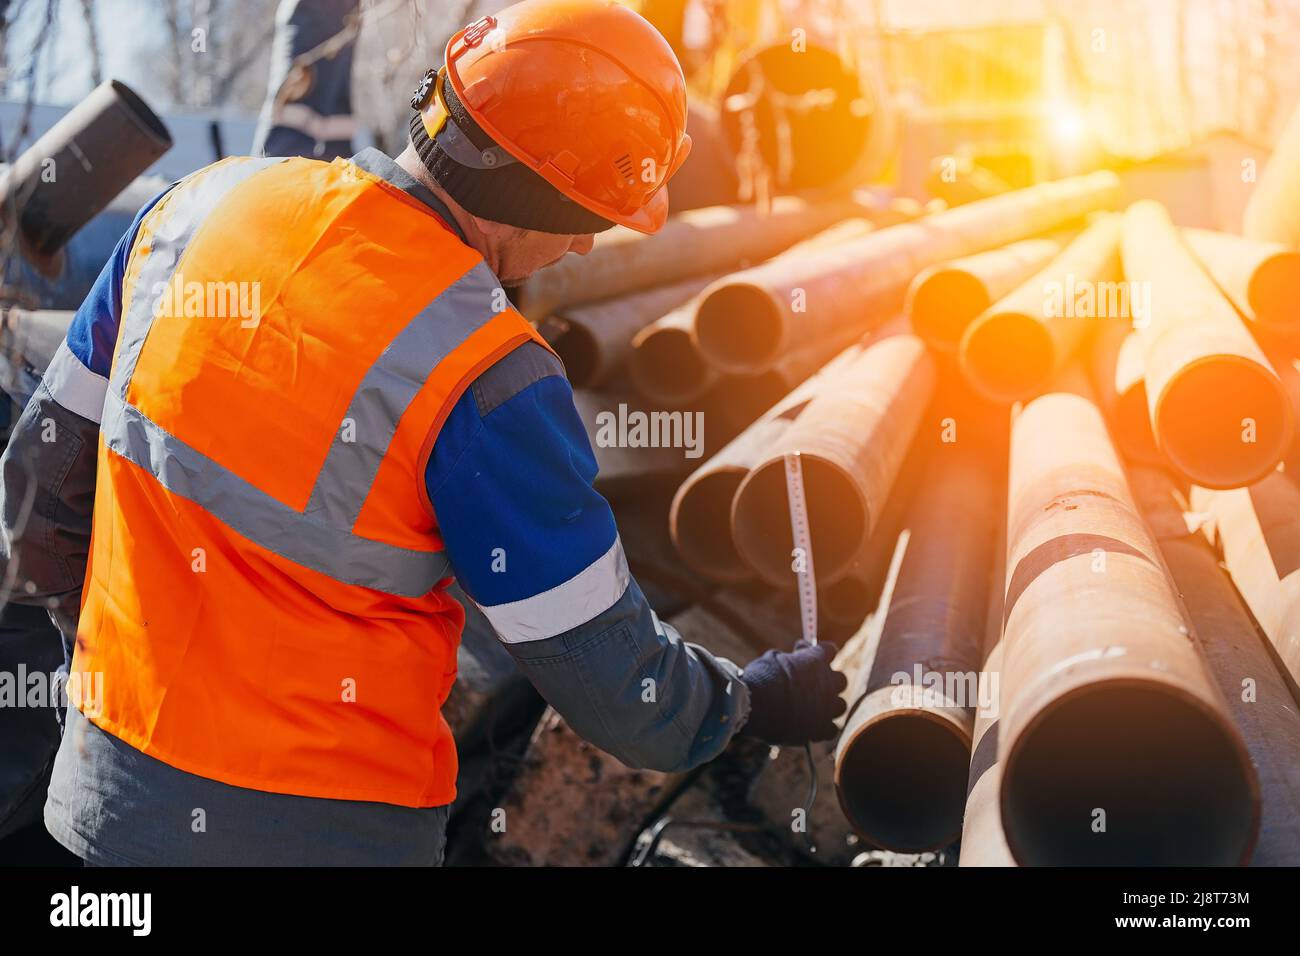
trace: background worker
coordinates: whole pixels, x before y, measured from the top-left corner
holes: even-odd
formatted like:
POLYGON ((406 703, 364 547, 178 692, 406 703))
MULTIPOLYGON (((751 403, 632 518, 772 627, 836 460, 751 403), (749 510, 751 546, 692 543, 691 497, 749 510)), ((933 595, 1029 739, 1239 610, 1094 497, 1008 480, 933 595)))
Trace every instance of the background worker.
POLYGON ((6 552, 29 598, 58 602, 73 673, 86 677, 70 709, 46 808, 46 825, 60 842, 93 864, 427 864, 441 861, 457 766, 452 733, 438 711, 452 686, 463 610, 445 591, 454 576, 483 611, 524 673, 579 734, 633 766, 680 771, 716 757, 738 731, 785 744, 832 737, 845 679, 830 668, 830 644, 765 655, 744 670, 687 642, 656 617, 628 570, 611 511, 592 486, 596 465, 559 361, 501 291, 617 223, 652 234, 667 217, 667 181, 688 153, 684 80, 668 44, 639 16, 612 3, 530 0, 468 26, 448 42, 445 68, 417 91, 409 148, 394 161, 373 149, 333 164, 297 159, 228 159, 185 178, 143 210, 97 281, 17 427, 3 461, 6 552), (204 290, 233 285, 256 315, 206 315, 204 290), (625 177, 617 160, 630 154, 649 177, 625 177))

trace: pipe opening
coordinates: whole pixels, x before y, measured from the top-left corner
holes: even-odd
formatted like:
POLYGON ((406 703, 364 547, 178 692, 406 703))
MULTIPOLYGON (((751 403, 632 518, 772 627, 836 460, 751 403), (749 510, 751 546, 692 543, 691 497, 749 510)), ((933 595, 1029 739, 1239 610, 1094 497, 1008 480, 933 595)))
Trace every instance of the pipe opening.
POLYGON ((955 352, 966 330, 974 320, 991 305, 984 284, 970 273, 954 269, 942 269, 933 273, 920 284, 912 297, 910 312, 914 332, 931 345, 945 352, 955 352))
POLYGON ((573 387, 588 387, 593 385, 599 363, 598 346, 594 336, 584 327, 569 323, 560 334, 549 342, 563 363, 566 375, 573 387))
POLYGON ((671 404, 689 401, 698 397, 708 388, 710 371, 692 342, 688 330, 674 328, 656 330, 640 341, 632 354, 630 369, 633 380, 641 392, 652 399, 671 404))
POLYGON ((1007 403, 1031 396, 1048 382, 1054 369, 1054 348, 1050 335, 1041 323, 1022 313, 1004 312, 990 315, 968 329, 962 344, 962 366, 968 378, 975 387, 992 400, 1007 403))
POLYGON ((1116 444, 1124 457, 1134 461, 1150 463, 1161 463, 1162 459, 1156 447, 1151 428, 1149 408, 1144 384, 1138 383, 1116 397, 1113 413, 1116 444))
POLYGON ((947 847, 960 838, 970 761, 970 740, 949 721, 923 711, 907 710, 886 715, 860 728, 843 752, 837 771, 837 790, 846 816, 862 836, 878 846, 898 852, 920 852, 947 847))
POLYGON ((173 144, 171 134, 160 118, 145 102, 141 97, 125 84, 116 80, 109 80, 113 91, 121 100, 128 114, 143 131, 152 137, 161 145, 169 147, 173 144))
POLYGON ((1279 327, 1294 327, 1300 323, 1300 313, 1295 306, 1300 300, 1300 253, 1283 251, 1264 261, 1256 270, 1250 282, 1247 297, 1259 323, 1279 327))
POLYGON ((1176 467, 1197 484, 1216 489, 1241 487, 1265 478, 1287 451, 1292 437, 1291 415, 1285 390, 1273 372, 1251 360, 1236 355, 1217 355, 1196 361, 1169 380, 1156 407, 1155 434, 1161 450, 1176 467))
MULTIPOLYGON (((806 454, 801 457, 815 570, 822 579, 831 580, 844 573, 858 553, 869 526, 867 506, 851 476, 835 465, 814 455, 806 454)), ((752 471, 736 494, 732 517, 732 527, 736 549, 762 577, 776 585, 793 587, 795 582, 791 554, 793 545, 783 459, 766 463, 752 471)))
POLYGON ((776 359, 783 331, 783 317, 779 308, 763 288, 747 283, 728 283, 718 287, 704 297, 699 304, 696 313, 695 328, 699 348, 705 359, 720 369, 738 373, 762 370, 776 359))
POLYGON ((695 569, 715 580, 726 581, 741 581, 752 577, 749 569, 734 546, 730 524, 730 510, 735 493, 746 473, 743 467, 713 472, 702 476, 682 492, 674 503, 670 519, 674 541, 683 558, 695 569))
POLYGON ((1139 683, 1089 685, 1046 708, 1013 743, 1004 767, 1001 814, 1009 845, 1022 865, 1237 865, 1243 863, 1254 837, 1255 803, 1248 760, 1226 728, 1197 702, 1164 685, 1144 681, 1139 683))

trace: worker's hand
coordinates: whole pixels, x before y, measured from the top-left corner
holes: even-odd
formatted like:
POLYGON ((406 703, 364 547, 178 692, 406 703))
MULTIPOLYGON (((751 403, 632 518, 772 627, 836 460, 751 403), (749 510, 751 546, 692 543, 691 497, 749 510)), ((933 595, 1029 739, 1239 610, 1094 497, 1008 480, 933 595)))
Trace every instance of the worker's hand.
POLYGON ((840 696, 847 684, 845 676, 830 666, 837 649, 835 644, 826 642, 812 645, 800 640, 791 652, 768 651, 744 668, 742 679, 750 691, 751 710, 749 718, 739 732, 778 745, 796 745, 811 741, 831 739, 836 733, 834 719, 844 712, 846 704, 840 696))

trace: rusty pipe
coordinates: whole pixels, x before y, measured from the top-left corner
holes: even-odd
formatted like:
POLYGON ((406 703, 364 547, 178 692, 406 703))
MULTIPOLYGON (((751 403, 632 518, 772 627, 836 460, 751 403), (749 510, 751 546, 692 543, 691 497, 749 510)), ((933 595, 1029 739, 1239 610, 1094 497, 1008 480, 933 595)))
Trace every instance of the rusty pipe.
POLYGON ((687 302, 719 276, 715 275, 690 278, 663 286, 657 286, 608 300, 558 309, 539 324, 539 329, 563 362, 567 377, 575 388, 596 388, 606 383, 614 372, 624 366, 633 351, 633 338, 646 326, 687 302))
POLYGON ((732 500, 743 479, 762 458, 766 450, 806 408, 811 398, 848 367, 862 350, 856 343, 848 348, 779 402, 732 440, 684 481, 674 496, 669 515, 671 537, 686 564, 712 580, 734 583, 751 579, 754 575, 736 549, 730 526, 732 500))
POLYGON ((863 215, 864 207, 849 198, 814 204, 795 197, 778 197, 766 213, 750 206, 718 206, 689 210, 671 218, 657 234, 647 236, 619 226, 597 235, 593 249, 584 256, 571 254, 533 275, 515 290, 515 300, 522 314, 538 322, 556 309, 616 297, 641 289, 672 283, 689 277, 736 268, 737 264, 764 260, 804 238, 842 220, 863 215))
MULTIPOLYGON (((671 406, 692 401, 703 395, 718 382, 718 375, 698 351, 692 335, 695 303, 691 302, 648 324, 633 337, 629 372, 636 387, 648 398, 671 406)), ((819 352, 806 362, 802 356, 791 359, 791 363, 768 374, 733 378, 726 383, 722 393, 731 409, 725 413, 735 425, 745 426, 824 362, 825 353, 819 352)), ((788 248, 781 256, 791 256, 856 238, 871 231, 875 225, 867 218, 855 217, 836 224, 788 248)))
POLYGON ((1184 239, 1205 270, 1244 317, 1270 331, 1289 333, 1300 327, 1300 252, 1279 243, 1264 242, 1210 230, 1186 228, 1181 231, 1184 239))
POLYGON ((801 451, 815 566, 819 582, 829 585, 845 574, 882 508, 931 396, 935 380, 935 365, 921 340, 907 333, 883 337, 863 350, 842 373, 831 378, 788 429, 775 439, 736 491, 730 520, 736 548, 762 579, 777 586, 791 586, 790 560, 792 541, 783 462, 786 452, 801 451))
POLYGON ((1043 237, 1020 240, 999 248, 943 262, 922 270, 909 285, 905 308, 914 330, 931 348, 947 353, 955 353, 968 326, 983 312, 1043 267, 1062 251, 1066 241, 1062 238, 1043 237))
POLYGON ((0 188, 0 212, 8 224, 16 223, 26 252, 35 260, 46 260, 55 255, 74 234, 172 146, 171 135, 160 119, 134 91, 117 80, 104 81, 16 159, 4 173, 0 188))
POLYGON ((1263 478, 1281 461, 1292 441, 1293 417, 1282 382, 1236 312, 1185 245, 1163 206, 1151 201, 1139 201, 1126 211, 1122 247, 1124 268, 1131 286, 1150 289, 1151 313, 1148 321, 1135 323, 1141 336, 1149 412, 1158 448, 1181 473, 1196 484, 1216 488, 1241 487, 1263 478))
POLYGON ((628 369, 631 379, 638 391, 648 399, 672 406, 692 401, 706 394, 718 382, 718 375, 704 360, 696 348, 692 339, 693 306, 689 303, 655 320, 639 331, 633 339, 628 369))
POLYGON ((939 849, 956 842, 961 832, 988 602, 988 569, 994 536, 995 483, 989 464, 980 459, 971 442, 935 447, 907 517, 908 539, 871 668, 860 669, 861 678, 850 697, 853 703, 835 752, 835 783, 841 807, 856 831, 872 844, 903 853, 939 849))
POLYGON ((731 275, 708 288, 697 303, 695 338, 707 360, 722 371, 753 373, 765 369, 796 344, 837 342, 845 330, 863 332, 902 307, 908 284, 924 267, 1055 229, 1094 210, 1115 204, 1120 183, 1113 173, 1101 172, 1036 186, 933 214, 920 220, 888 227, 817 253, 775 260, 731 275))
POLYGON ((1117 448, 1125 460, 1163 466, 1164 460, 1157 448, 1151 428, 1143 369, 1142 343, 1128 320, 1110 319, 1104 321, 1095 331, 1091 345, 1089 368, 1094 393, 1111 429, 1111 434, 1117 448))
POLYGON ((1134 503, 1117 456, 1081 374, 1073 372, 1052 391, 1027 404, 1013 422, 1009 477, 1006 595, 999 758, 1002 764, 1001 817, 1008 845, 1017 862, 1027 865, 1233 865, 1249 860, 1259 815, 1258 782, 1244 743, 1193 639, 1155 542, 1134 503))
POLYGON ((1195 635, 1259 773, 1261 797, 1260 831, 1252 866, 1295 866, 1300 864, 1300 714, 1288 686, 1259 634, 1246 608, 1193 519, 1189 521, 1187 497, 1164 472, 1149 467, 1130 470, 1130 486, 1147 519, 1192 622, 1195 635))
POLYGON ((1126 312, 1124 288, 1120 281, 1119 246, 1122 218, 1117 215, 1103 215, 1040 270, 983 312, 965 330, 958 350, 962 373, 975 389, 993 401, 1008 403, 1030 397, 1045 387, 1066 364, 1097 320, 1126 312))
POLYGON ((1193 509, 1213 517, 1212 531, 1223 554, 1224 563, 1237 588, 1269 640, 1290 680, 1300 688, 1300 489, 1292 476, 1276 471, 1251 487, 1229 490, 1192 489, 1193 509))

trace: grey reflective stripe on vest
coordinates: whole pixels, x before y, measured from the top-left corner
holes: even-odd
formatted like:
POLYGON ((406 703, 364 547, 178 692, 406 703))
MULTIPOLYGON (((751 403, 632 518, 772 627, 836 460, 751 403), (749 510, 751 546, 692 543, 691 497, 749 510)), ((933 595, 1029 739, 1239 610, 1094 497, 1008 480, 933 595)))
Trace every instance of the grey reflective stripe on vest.
POLYGON ((243 536, 289 560, 343 582, 401 595, 418 596, 428 593, 438 581, 449 574, 445 553, 410 550, 352 535, 348 530, 312 519, 266 494, 171 434, 112 392, 106 398, 102 430, 107 448, 151 473, 169 492, 192 501, 243 536))
POLYGON ((367 371, 344 416, 309 500, 305 513, 351 528, 355 524, 366 496, 357 490, 370 489, 403 413, 424 385, 436 365, 499 313, 493 308, 499 284, 487 266, 479 262, 408 323, 367 371))
POLYGON ((493 317, 493 293, 499 286, 489 270, 479 263, 409 322, 370 369, 348 408, 358 442, 341 442, 342 421, 304 513, 282 503, 171 434, 126 401, 126 393, 153 320, 153 288, 169 283, 185 248, 212 209, 236 186, 285 158, 234 161, 208 173, 172 197, 153 227, 152 249, 142 264, 123 325, 101 427, 106 447, 147 471, 172 493, 192 501, 244 537, 293 562, 345 583, 405 596, 423 596, 451 572, 446 554, 402 548, 351 533, 401 416, 436 364, 493 317))
POLYGON ((192 183, 179 185, 151 221, 151 247, 132 290, 130 305, 122 319, 117 358, 110 376, 110 385, 124 399, 143 344, 152 325, 155 299, 154 289, 169 283, 183 253, 207 215, 232 190, 258 172, 285 161, 287 157, 231 160, 196 177, 192 183))

